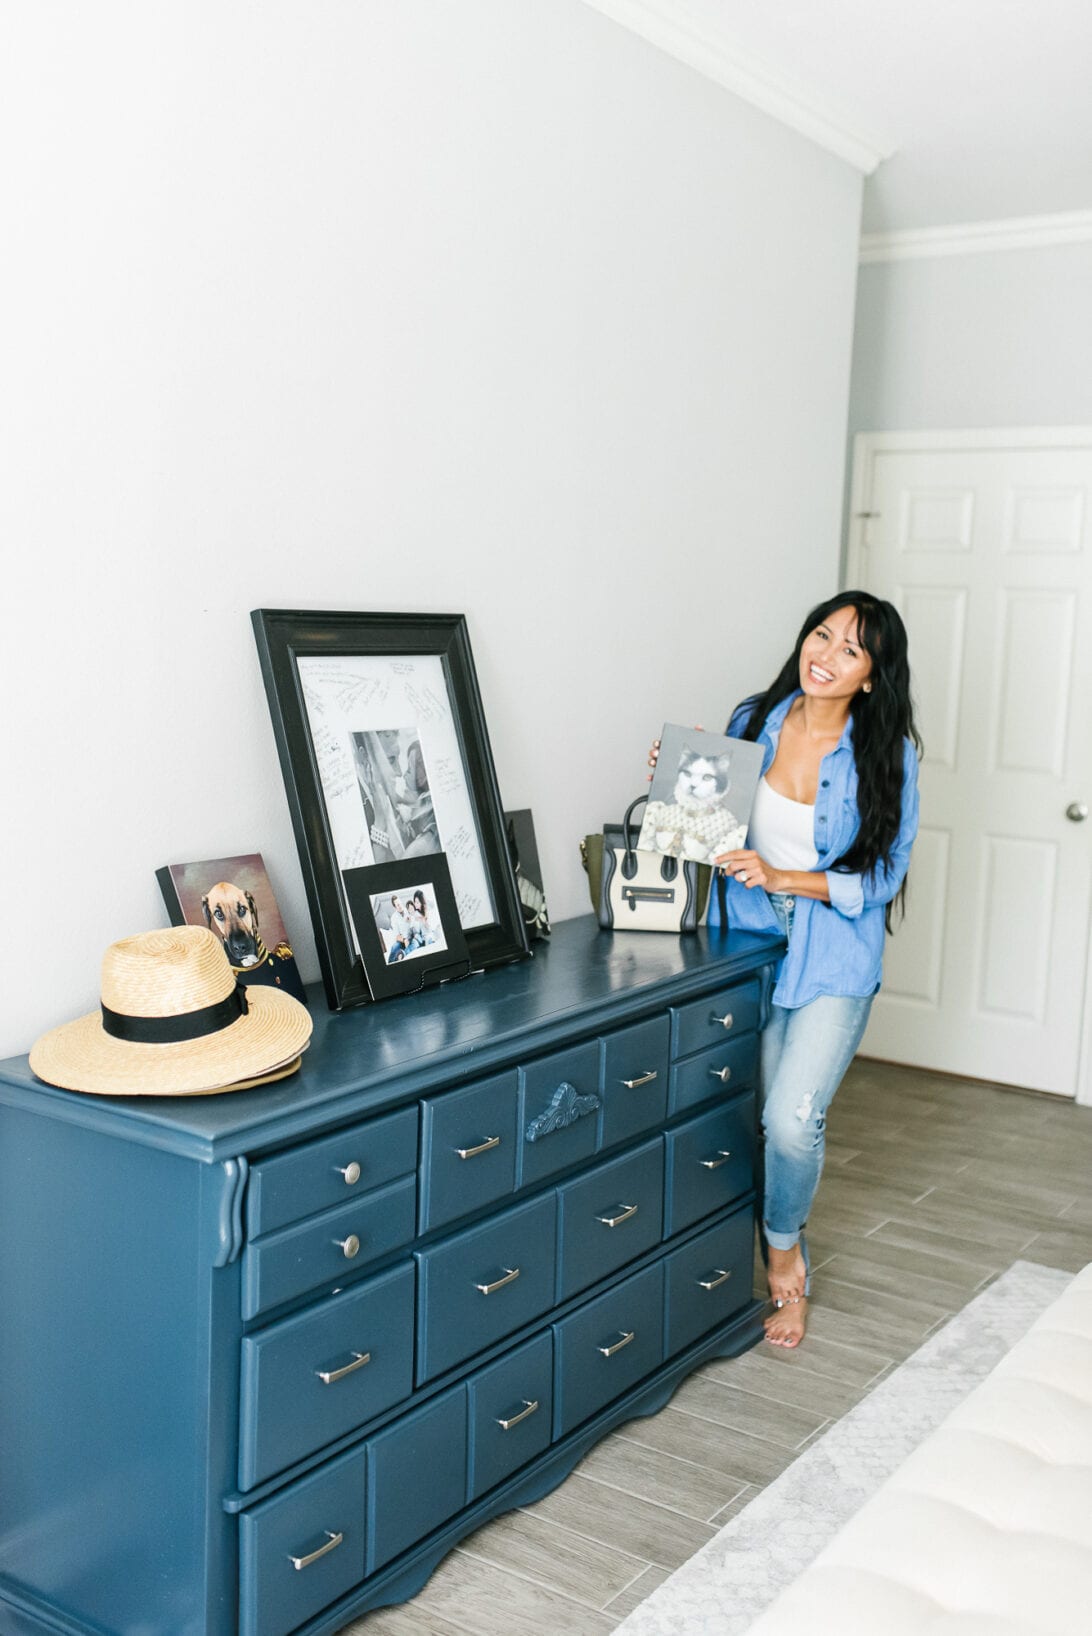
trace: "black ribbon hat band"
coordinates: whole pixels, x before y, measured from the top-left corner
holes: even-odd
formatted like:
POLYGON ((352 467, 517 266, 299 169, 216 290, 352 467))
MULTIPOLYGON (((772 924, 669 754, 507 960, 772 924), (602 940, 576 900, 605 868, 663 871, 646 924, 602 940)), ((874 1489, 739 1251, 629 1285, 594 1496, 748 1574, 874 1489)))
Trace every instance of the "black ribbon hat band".
POLYGON ((245 988, 238 984, 224 999, 206 1007, 171 1016, 147 1017, 115 1012, 102 1003, 101 1008, 103 1029, 108 1035, 127 1042, 157 1044, 180 1043, 211 1035, 228 1027, 249 1010, 245 988))

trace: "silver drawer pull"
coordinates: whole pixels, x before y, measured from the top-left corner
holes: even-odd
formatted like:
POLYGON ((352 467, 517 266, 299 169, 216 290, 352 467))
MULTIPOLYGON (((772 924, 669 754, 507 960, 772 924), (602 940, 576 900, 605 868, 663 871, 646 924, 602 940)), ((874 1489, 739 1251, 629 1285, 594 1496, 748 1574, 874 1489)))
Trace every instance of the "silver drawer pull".
POLYGON ((702 1167, 712 1170, 718 1168, 730 1159, 732 1155, 730 1150, 718 1150, 717 1156, 713 1158, 699 1161, 702 1167))
POLYGON ((351 1233, 346 1239, 334 1242, 336 1246, 342 1249, 345 1258, 352 1259, 358 1254, 361 1246, 358 1236, 351 1233))
POLYGON ((623 1079, 621 1082, 624 1087, 631 1089, 639 1087, 656 1080, 658 1077, 658 1071, 647 1071, 641 1076, 631 1079, 623 1079))
POLYGON ((708 1291, 717 1288, 732 1276, 732 1270, 714 1269, 714 1276, 708 1279, 698 1279, 697 1281, 702 1288, 708 1291))
POLYGON ((538 1400, 526 1400, 521 1400, 524 1406, 521 1412, 509 1418, 497 1418, 497 1424, 505 1431, 510 1430, 539 1410, 540 1405, 538 1400))
POLYGON ((455 1151, 460 1159, 465 1160, 492 1149, 500 1145, 501 1136, 491 1136, 478 1145, 467 1148, 456 1148, 455 1151))
POLYGON ((596 1218, 600 1223, 612 1228, 632 1218, 638 1211, 638 1205, 627 1206, 623 1204, 620 1208, 621 1213, 613 1216, 601 1215, 596 1218))
POLYGON ((635 1338, 635 1332, 619 1332, 621 1338, 611 1346, 600 1346, 596 1349, 605 1357, 610 1357, 632 1342, 635 1338))
POLYGON ((722 1017, 719 1017, 714 1014, 711 1019, 713 1023, 718 1024, 728 1030, 733 1026, 734 1019, 733 1014, 729 1012, 722 1017))
POLYGON ((520 1267, 512 1269, 505 1269, 505 1276, 494 1282, 485 1284, 477 1283, 474 1287, 486 1296, 517 1279, 520 1275, 520 1267))
POLYGON ((343 1176, 346 1184, 350 1186, 354 1185, 359 1181, 361 1174, 361 1168, 358 1162, 353 1161, 344 1167, 337 1166, 333 1167, 343 1176))
POLYGON ((336 1382, 366 1365, 371 1361, 370 1353, 352 1352, 353 1361, 338 1369, 329 1371, 317 1370, 315 1372, 319 1379, 325 1384, 331 1384, 336 1382))
POLYGON ((724 1085, 731 1079, 732 1071, 730 1066, 726 1066, 720 1069, 710 1069, 709 1072, 715 1077, 719 1078, 724 1085))
POLYGON ((290 1555, 289 1559, 296 1570, 301 1570, 307 1567, 343 1543, 343 1533, 334 1533, 324 1530, 327 1543, 308 1555, 299 1557, 290 1555))

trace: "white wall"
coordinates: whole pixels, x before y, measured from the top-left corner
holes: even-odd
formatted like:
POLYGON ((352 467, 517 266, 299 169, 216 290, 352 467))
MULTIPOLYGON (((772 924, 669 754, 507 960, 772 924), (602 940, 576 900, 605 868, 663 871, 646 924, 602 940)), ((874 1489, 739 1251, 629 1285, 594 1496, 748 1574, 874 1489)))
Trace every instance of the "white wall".
POLYGON ((972 427, 1088 424, 1092 417, 1092 243, 875 263, 860 268, 850 418, 851 432, 972 427))
POLYGON ((307 977, 318 969, 247 612, 257 606, 466 612, 505 805, 533 807, 554 918, 581 912, 587 902, 575 844, 643 786, 645 745, 666 718, 719 723, 741 694, 768 678, 806 605, 835 584, 860 186, 854 172, 574 0, 100 0, 35 0, 7 20, 0 74, 3 270, 0 531, 4 551, 5 999, 0 1050, 24 1050, 39 1031, 96 1004, 100 953, 113 938, 166 922, 153 874, 157 864, 261 850, 307 977))

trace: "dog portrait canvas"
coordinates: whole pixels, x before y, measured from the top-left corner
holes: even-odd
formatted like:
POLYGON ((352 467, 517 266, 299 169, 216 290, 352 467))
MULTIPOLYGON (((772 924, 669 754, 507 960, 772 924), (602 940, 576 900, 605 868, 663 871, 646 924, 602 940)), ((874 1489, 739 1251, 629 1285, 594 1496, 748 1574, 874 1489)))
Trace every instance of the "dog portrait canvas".
POLYGON ((661 746, 637 843, 639 849, 710 865, 723 852, 743 847, 764 753, 759 744, 666 723, 661 732, 661 746))
POLYGON ((280 987, 302 1002, 306 998, 292 948, 260 853, 163 866, 156 873, 172 925, 206 925, 215 933, 234 972, 245 983, 280 987))

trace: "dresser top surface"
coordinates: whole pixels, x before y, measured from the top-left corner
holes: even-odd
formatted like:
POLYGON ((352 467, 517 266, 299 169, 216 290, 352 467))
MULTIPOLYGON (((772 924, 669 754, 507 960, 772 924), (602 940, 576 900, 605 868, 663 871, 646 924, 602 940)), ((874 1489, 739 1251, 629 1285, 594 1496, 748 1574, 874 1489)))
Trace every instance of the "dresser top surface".
POLYGON ((268 1087, 204 1096, 112 1098, 87 1095, 43 1085, 20 1056, 0 1063, 0 1102, 211 1162, 314 1134, 346 1118, 374 1115, 433 1090, 464 1083, 598 1027, 602 1018, 613 1028, 658 1007, 686 1001, 776 959, 784 946, 778 937, 701 929, 693 936, 603 932, 591 916, 555 924, 549 941, 536 944, 534 957, 419 994, 337 1013, 328 1012, 318 985, 307 991, 315 1031, 298 1073, 268 1087))

